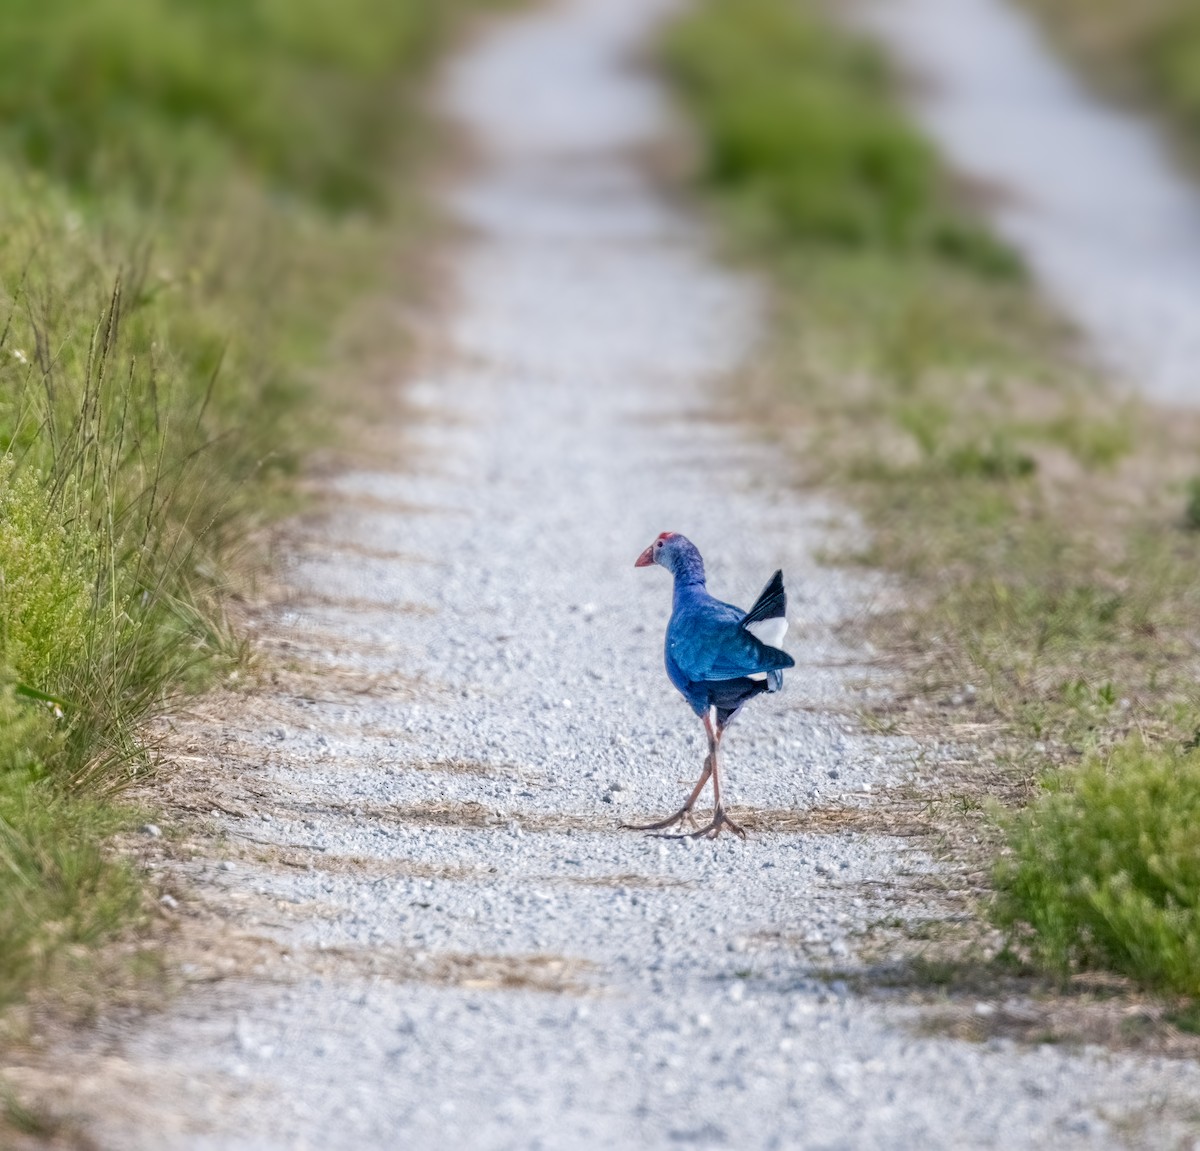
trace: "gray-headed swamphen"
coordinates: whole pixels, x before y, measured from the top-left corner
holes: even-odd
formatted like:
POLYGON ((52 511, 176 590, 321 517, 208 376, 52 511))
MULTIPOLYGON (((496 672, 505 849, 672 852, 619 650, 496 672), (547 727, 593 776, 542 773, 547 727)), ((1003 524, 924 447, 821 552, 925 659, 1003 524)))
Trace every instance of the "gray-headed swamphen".
POLYGON ((665 663, 669 678, 704 723, 709 748, 699 779, 682 808, 670 817, 652 824, 624 826, 643 831, 661 831, 692 818, 692 808, 711 776, 714 801, 712 822, 691 834, 695 837, 716 837, 724 826, 744 838, 744 830, 730 819, 721 802, 717 753, 725 729, 749 699, 763 692, 777 692, 782 686, 782 670, 794 666, 794 660, 779 647, 786 631, 786 597, 781 570, 776 572, 748 612, 714 598, 707 592, 703 560, 696 546, 679 533, 663 532, 636 560, 635 567, 657 564, 668 569, 674 576, 674 602, 665 640, 665 663))

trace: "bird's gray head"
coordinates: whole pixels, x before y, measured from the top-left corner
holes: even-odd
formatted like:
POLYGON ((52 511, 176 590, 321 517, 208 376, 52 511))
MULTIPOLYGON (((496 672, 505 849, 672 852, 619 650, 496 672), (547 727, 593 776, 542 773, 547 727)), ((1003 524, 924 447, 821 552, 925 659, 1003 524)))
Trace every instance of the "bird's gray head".
POLYGON ((703 564, 699 551, 686 537, 674 532, 663 532, 641 554, 635 562, 635 566, 642 567, 658 564, 677 575, 685 573, 702 582, 704 577, 703 564))

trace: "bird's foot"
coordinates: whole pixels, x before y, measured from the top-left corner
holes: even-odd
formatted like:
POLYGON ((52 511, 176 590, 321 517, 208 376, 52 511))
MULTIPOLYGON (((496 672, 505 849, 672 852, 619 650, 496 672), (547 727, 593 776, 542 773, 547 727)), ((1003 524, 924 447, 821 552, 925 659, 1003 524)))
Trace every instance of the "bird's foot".
POLYGON ((690 803, 665 819, 652 823, 639 825, 624 823, 620 825, 622 829, 652 832, 662 831, 686 822, 694 826, 694 815, 690 803))
POLYGON ((703 828, 685 835, 676 836, 673 838, 687 838, 698 839, 702 838, 715 839, 720 833, 723 828, 727 828, 743 840, 747 837, 745 830, 731 819, 722 806, 717 806, 714 811, 712 821, 703 828))

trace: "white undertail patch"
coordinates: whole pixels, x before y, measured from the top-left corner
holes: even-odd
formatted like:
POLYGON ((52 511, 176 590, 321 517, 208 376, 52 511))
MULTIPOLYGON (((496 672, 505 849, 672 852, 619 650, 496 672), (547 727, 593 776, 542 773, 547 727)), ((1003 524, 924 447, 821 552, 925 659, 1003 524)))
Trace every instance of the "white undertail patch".
POLYGON ((781 616, 746 624, 746 629, 762 643, 773 648, 781 648, 788 628, 787 619, 781 616))

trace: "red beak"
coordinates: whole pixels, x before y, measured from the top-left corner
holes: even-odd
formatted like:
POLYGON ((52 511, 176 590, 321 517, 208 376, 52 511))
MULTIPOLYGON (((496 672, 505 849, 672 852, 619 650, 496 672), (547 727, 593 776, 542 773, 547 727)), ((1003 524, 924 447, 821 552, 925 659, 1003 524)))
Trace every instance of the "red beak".
POLYGON ((655 562, 653 555, 653 543, 641 553, 635 562, 635 567, 652 566, 655 562))

